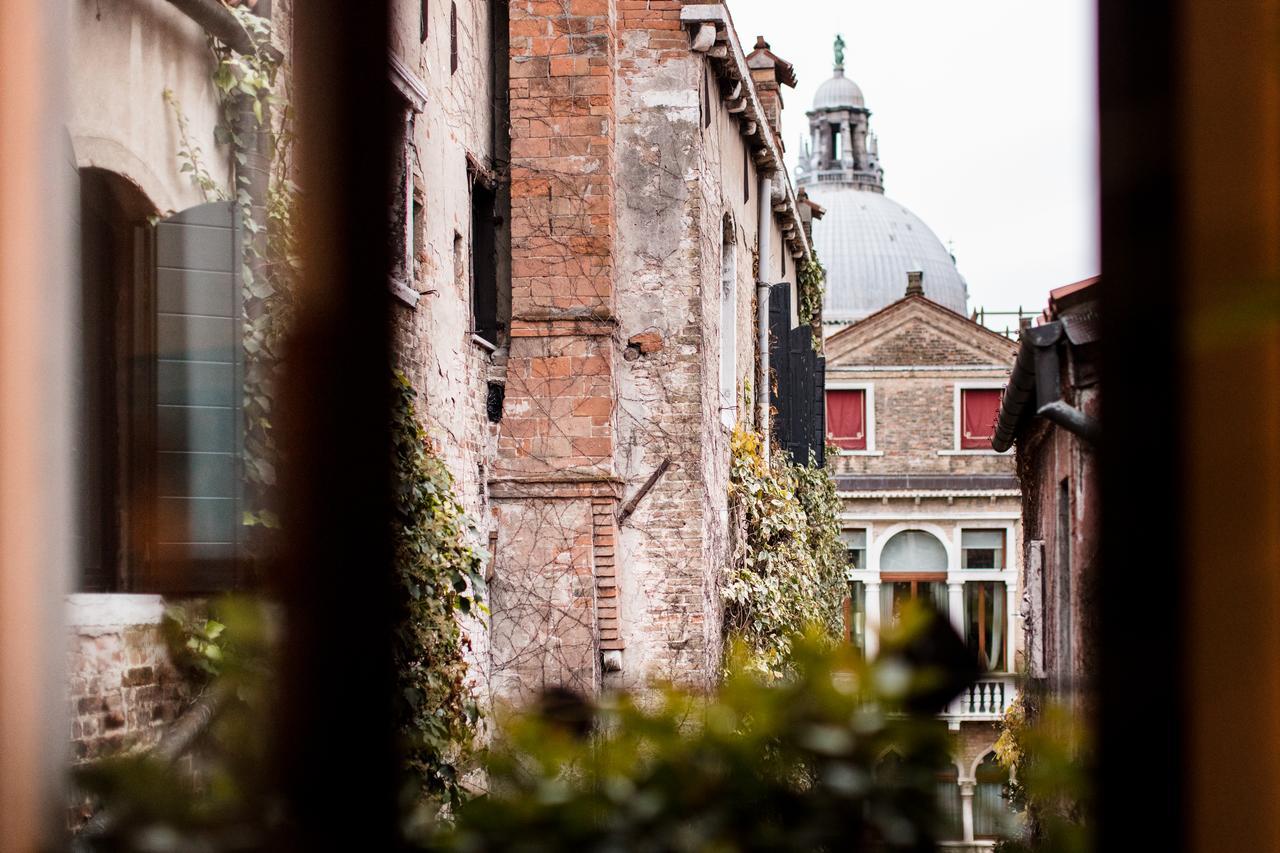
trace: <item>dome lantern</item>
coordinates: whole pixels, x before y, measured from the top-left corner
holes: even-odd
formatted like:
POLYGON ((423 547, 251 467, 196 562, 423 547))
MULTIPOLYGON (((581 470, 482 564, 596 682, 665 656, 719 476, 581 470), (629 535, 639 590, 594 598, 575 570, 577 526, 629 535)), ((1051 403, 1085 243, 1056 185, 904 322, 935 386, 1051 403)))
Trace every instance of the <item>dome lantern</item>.
POLYGON ((930 300, 963 315, 967 305, 967 285, 948 250, 924 222, 909 210, 885 196, 877 142, 868 124, 871 115, 859 86, 844 76, 844 41, 838 34, 835 41, 833 76, 819 87, 809 112, 810 138, 797 169, 797 184, 815 202, 826 209, 821 226, 814 229, 812 244, 827 269, 824 321, 830 324, 854 322, 900 299, 909 273, 915 273, 917 285, 930 300))

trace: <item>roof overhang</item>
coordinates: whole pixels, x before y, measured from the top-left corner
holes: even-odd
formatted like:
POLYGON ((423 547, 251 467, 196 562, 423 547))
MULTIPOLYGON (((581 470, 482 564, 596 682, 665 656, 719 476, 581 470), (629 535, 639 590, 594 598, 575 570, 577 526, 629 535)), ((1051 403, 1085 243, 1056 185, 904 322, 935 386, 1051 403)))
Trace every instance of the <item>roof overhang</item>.
POLYGON ((740 44, 731 18, 725 5, 686 5, 681 10, 681 22, 690 33, 692 51, 706 55, 711 68, 718 78, 729 83, 729 92, 734 95, 728 109, 738 117, 738 128, 758 169, 773 173, 781 178, 781 189, 776 181, 772 208, 775 218, 782 226, 784 240, 794 258, 811 257, 811 247, 804 230, 793 186, 785 165, 781 147, 761 105, 745 54, 740 44))

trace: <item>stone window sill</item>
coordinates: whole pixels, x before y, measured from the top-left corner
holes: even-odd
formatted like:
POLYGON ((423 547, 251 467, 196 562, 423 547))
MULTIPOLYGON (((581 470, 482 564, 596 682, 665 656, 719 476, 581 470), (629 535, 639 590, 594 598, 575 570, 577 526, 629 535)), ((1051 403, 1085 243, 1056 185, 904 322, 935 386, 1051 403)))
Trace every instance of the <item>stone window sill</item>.
POLYGON ((965 450, 941 450, 937 451, 937 455, 942 456, 1007 456, 1012 451, 999 452, 992 450, 967 449, 965 450))
POLYGON ((851 457, 856 456, 883 456, 885 452, 874 450, 848 450, 842 449, 838 451, 838 455, 843 457, 847 456, 851 457))

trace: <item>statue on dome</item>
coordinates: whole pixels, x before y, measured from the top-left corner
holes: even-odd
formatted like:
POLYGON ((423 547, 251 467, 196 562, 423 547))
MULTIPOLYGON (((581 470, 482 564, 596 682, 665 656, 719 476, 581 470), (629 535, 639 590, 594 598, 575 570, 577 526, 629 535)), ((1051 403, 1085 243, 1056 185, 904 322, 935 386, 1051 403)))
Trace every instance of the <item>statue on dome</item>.
POLYGON ((844 53, 845 43, 841 35, 837 33, 834 43, 835 68, 843 68, 844 53))

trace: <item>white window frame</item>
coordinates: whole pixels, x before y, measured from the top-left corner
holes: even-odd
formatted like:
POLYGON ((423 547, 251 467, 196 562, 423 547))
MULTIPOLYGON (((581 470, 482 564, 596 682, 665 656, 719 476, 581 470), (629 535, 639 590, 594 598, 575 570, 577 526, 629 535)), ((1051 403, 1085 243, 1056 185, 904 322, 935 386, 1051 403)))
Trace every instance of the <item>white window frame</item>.
POLYGON ((1003 389, 1007 384, 1007 379, 993 379, 991 380, 969 380, 956 382, 953 387, 953 416, 952 445, 950 449, 938 450, 938 456, 1002 456, 1012 453, 1012 449, 1000 453, 992 449, 961 449, 962 391, 969 390, 1003 389))
POLYGON ((841 533, 862 531, 864 535, 863 552, 863 569, 855 569, 846 566, 846 576, 849 581, 861 580, 868 570, 871 541, 871 526, 867 524, 855 524, 841 524, 841 533))
POLYGON ((883 452, 876 449, 875 426, 875 388, 873 382, 862 382, 836 379, 826 383, 824 389, 824 417, 823 430, 824 442, 827 436, 825 406, 826 408, 825 393, 829 391, 862 390, 864 394, 864 418, 867 440, 865 449, 859 450, 838 449, 838 456, 884 456, 883 452))

